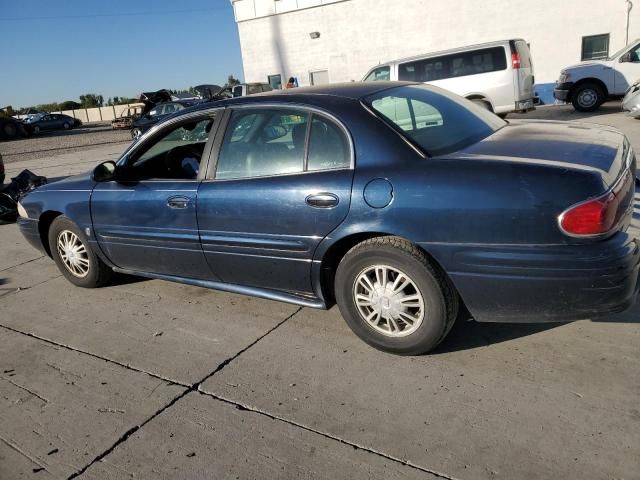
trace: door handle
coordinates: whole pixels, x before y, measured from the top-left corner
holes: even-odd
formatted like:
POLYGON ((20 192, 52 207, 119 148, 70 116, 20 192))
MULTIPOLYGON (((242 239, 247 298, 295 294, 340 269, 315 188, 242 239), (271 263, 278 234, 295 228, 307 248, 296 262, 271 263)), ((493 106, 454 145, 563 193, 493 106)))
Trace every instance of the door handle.
POLYGON ((187 208, 190 202, 190 198, 183 196, 177 195, 179 196, 172 196, 167 199, 167 204, 170 208, 175 209, 183 209, 187 208))
POLYGON ((332 193, 322 192, 324 193, 313 194, 306 197, 306 203, 310 206, 317 208, 331 208, 337 206, 339 202, 338 196, 332 193))

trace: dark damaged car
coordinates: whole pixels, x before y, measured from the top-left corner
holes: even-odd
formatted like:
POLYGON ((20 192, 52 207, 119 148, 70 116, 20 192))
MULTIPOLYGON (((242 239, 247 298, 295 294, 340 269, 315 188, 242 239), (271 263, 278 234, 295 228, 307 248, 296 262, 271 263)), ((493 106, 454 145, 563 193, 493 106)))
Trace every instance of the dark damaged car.
POLYGON ((117 160, 98 165, 92 173, 49 184, 27 195, 21 202, 19 225, 28 241, 51 256, 66 279, 81 287, 106 285, 114 271, 257 296, 322 309, 337 302, 344 319, 356 334, 376 348, 404 355, 430 351, 446 336, 463 306, 480 322, 542 322, 592 318, 627 309, 636 299, 640 254, 633 218, 635 155, 626 137, 612 128, 543 121, 505 121, 466 100, 435 87, 406 83, 377 82, 325 86, 214 102, 186 109, 150 129, 117 160))

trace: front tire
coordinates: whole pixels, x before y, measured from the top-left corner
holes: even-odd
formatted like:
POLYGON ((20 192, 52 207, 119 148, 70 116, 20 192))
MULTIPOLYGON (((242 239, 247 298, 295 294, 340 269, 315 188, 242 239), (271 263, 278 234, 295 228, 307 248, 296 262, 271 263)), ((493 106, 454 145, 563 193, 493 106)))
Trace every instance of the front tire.
POLYGON ((135 128, 131 130, 131 136, 133 140, 137 141, 142 135, 142 131, 138 128, 135 128))
POLYGON ((113 274, 112 269, 102 262, 98 256, 94 253, 85 237, 77 225, 63 215, 54 220, 49 230, 48 239, 51 254, 60 272, 72 283, 77 286, 87 288, 95 288, 105 285, 111 278, 113 274))
POLYGON ((582 112, 591 112, 596 110, 604 103, 605 99, 604 93, 601 87, 593 83, 584 83, 579 85, 578 85, 572 94, 572 104, 575 110, 582 112))
POLYGON ((454 323, 459 307, 458 296, 450 282, 437 266, 433 265, 422 251, 409 242, 397 237, 388 236, 370 239, 355 246, 343 257, 336 272, 335 285, 336 301, 345 320, 354 333, 367 343, 380 350, 403 355, 416 355, 425 353, 436 347, 445 337, 454 323))

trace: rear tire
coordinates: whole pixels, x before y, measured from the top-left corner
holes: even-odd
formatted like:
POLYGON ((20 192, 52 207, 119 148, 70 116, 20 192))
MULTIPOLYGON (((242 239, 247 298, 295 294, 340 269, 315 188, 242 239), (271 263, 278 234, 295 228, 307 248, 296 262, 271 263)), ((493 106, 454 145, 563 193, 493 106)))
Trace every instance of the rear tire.
POLYGON ((605 96, 601 87, 593 83, 585 83, 578 85, 572 93, 572 104, 575 110, 581 112, 591 112, 597 110, 605 100, 605 96))
POLYGON ((101 261, 91 248, 86 238, 78 226, 67 217, 59 216, 54 220, 49 229, 48 238, 51 255, 61 273, 72 283, 77 286, 87 288, 94 288, 106 285, 113 275, 113 270, 101 261))
POLYGON ((142 132, 139 128, 135 128, 131 130, 131 136, 133 140, 137 140, 142 136, 142 132))
POLYGON ((450 282, 437 266, 433 265, 422 251, 409 242, 398 237, 388 236, 370 239, 355 246, 343 257, 336 271, 335 286, 336 300, 343 317, 353 332, 370 345, 380 350, 402 355, 418 355, 432 350, 444 339, 455 321, 459 306, 458 296, 450 282))
POLYGON ((65 130, 69 130, 70 128, 70 124, 66 122, 64 124, 63 122, 63 127, 65 130))

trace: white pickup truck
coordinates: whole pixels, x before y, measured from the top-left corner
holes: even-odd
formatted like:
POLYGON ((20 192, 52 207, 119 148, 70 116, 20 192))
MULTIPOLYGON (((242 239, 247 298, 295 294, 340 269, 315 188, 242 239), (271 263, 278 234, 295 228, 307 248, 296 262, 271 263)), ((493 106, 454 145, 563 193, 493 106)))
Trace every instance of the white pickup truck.
POLYGON ((640 78, 640 39, 637 39, 607 59, 587 61, 562 69, 554 90, 554 97, 560 101, 571 102, 576 110, 583 112, 589 112, 595 110, 608 99, 614 99, 623 97, 628 89, 640 78))

